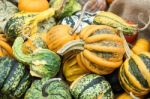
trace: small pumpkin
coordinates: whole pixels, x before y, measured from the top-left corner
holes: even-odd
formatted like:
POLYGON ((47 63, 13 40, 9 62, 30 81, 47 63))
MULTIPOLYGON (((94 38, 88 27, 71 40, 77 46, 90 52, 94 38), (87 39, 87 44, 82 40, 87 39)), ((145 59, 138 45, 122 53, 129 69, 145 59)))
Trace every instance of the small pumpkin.
POLYGON ((17 37, 14 43, 12 49, 13 47, 13 53, 17 60, 24 63, 28 64, 30 68, 30 72, 32 76, 43 78, 44 77, 54 77, 58 72, 60 68, 61 60, 59 56, 53 52, 47 49, 40 48, 34 51, 33 53, 29 54, 24 54, 22 50, 22 48, 24 41, 22 37, 17 37))
POLYGON ((8 39, 8 40, 13 41, 14 41, 14 39, 18 36, 26 35, 30 36, 36 33, 41 33, 45 32, 44 33, 48 31, 51 27, 52 26, 55 24, 55 20, 51 17, 53 16, 55 11, 53 11, 55 10, 51 8, 47 10, 40 13, 22 13, 24 12, 17 13, 11 18, 10 19, 7 23, 5 27, 5 33, 8 39))
POLYGON ((51 79, 45 78, 41 80, 35 80, 32 84, 30 88, 26 93, 24 99, 72 99, 71 96, 68 85, 63 81, 59 78, 53 78, 51 79))
POLYGON ((49 4, 47 0, 19 0, 18 5, 18 7, 20 11, 29 12, 41 12, 48 9, 49 8, 49 4))
POLYGON ((77 79, 72 83, 70 87, 71 93, 73 95, 74 99, 114 99, 114 96, 110 85, 105 79, 103 76, 101 76, 94 74, 86 74, 82 76, 77 79))
POLYGON ((13 56, 12 52, 12 48, 11 47, 7 42, 6 38, 4 36, 6 35, 0 34, 0 56, 11 56, 12 57, 13 56))
POLYGON ((124 50, 123 41, 117 34, 115 29, 108 26, 102 25, 90 25, 83 29, 79 36, 80 36, 80 40, 76 40, 68 43, 61 48, 61 49, 57 51, 58 54, 66 56, 65 55, 67 52, 68 54, 70 50, 74 50, 75 53, 75 50, 81 50, 80 55, 83 66, 88 69, 88 70, 98 74, 109 74, 111 73, 122 64, 122 59, 125 51, 124 50))
POLYGON ((10 2, 6 0, 1 0, 0 3, 0 33, 4 33, 4 29, 7 22, 14 14, 18 12, 18 8, 10 2))
POLYGON ((140 54, 142 52, 148 52, 150 50, 150 46, 149 41, 143 38, 139 38, 141 39, 138 39, 135 45, 133 46, 132 51, 136 54, 140 54))
MULTIPOLYGON (((79 26, 78 27, 76 31, 78 33, 85 27, 88 25, 91 25, 93 22, 93 18, 94 20, 95 13, 86 12, 85 11, 79 26)), ((63 21, 62 19, 61 24, 68 25, 72 27, 74 30, 76 28, 76 24, 77 25, 80 18, 82 12, 80 11, 78 12, 74 15, 63 18, 63 21)))
POLYGON ((64 61, 63 66, 63 73, 67 81, 72 82, 80 76, 83 75, 89 71, 87 71, 85 70, 80 67, 77 62, 76 57, 77 56, 73 56, 73 57, 68 58, 64 61))
POLYGON ((28 71, 26 70, 24 65, 21 63, 20 63, 14 59, 11 59, 7 57, 0 57, 0 93, 4 94, 2 95, 10 96, 11 98, 12 99, 16 98, 20 98, 26 91, 29 87, 31 82, 30 80, 30 76, 28 71))
POLYGON ((143 52, 138 55, 134 54, 132 54, 130 58, 126 59, 126 60, 122 66, 121 65, 119 76, 121 86, 122 86, 127 93, 131 93, 136 96, 141 96, 145 95, 150 92, 150 70, 149 72, 150 68, 149 66, 150 62, 150 53, 146 52, 143 52))
POLYGON ((49 49, 55 52, 59 49, 65 44, 70 41, 74 39, 75 38, 68 33, 72 32, 72 28, 70 26, 66 25, 57 25, 53 27, 52 27, 48 33, 47 34, 46 38, 46 42, 48 46, 49 49))

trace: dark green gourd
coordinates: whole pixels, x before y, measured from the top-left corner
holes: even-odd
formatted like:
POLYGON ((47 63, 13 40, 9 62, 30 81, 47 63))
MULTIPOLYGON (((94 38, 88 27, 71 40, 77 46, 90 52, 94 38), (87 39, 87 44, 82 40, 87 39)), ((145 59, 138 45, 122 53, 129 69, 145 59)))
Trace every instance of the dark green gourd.
POLYGON ((87 74, 85 75, 84 75, 75 80, 71 85, 70 90, 71 88, 71 93, 74 97, 76 99, 113 99, 114 97, 110 84, 106 81, 104 77, 94 74, 87 74))
POLYGON ((1 93, 8 96, 18 98, 22 96, 26 91, 28 88, 30 84, 30 77, 29 73, 25 70, 25 66, 21 63, 20 63, 13 59, 11 59, 7 57, 0 57, 0 93, 1 93))
POLYGON ((39 80, 34 81, 30 88, 25 95, 25 98, 23 99, 72 99, 71 96, 69 89, 69 87, 59 78, 55 78, 48 80, 48 78, 43 78, 45 79, 39 80))
POLYGON ((27 55, 23 53, 22 48, 23 43, 24 41, 22 37, 17 37, 14 43, 12 49, 13 47, 13 53, 17 60, 19 60, 21 62, 28 64, 30 67, 30 72, 32 76, 41 77, 41 78, 44 77, 54 77, 58 72, 60 68, 61 60, 59 56, 55 53, 47 49, 44 49, 40 48, 36 50, 32 53, 31 54, 27 54, 27 55))

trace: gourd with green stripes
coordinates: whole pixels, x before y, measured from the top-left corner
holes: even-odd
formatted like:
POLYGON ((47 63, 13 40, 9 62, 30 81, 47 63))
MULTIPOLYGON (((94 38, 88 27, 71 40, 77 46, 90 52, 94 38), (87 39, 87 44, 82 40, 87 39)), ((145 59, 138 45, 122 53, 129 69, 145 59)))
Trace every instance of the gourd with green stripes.
POLYGON ((30 76, 26 69, 25 71, 25 66, 21 63, 20 63, 13 59, 11 59, 7 57, 0 57, 0 93, 1 93, 7 96, 18 98, 22 96, 26 91, 30 85, 30 76))
POLYGON ((60 68, 61 60, 59 56, 55 53, 47 49, 44 49, 40 48, 34 51, 33 53, 29 54, 24 54, 22 50, 22 46, 24 41, 22 37, 17 37, 14 43, 12 49, 13 47, 13 53, 17 60, 21 62, 25 63, 30 66, 30 72, 32 76, 43 78, 41 77, 54 77, 58 72, 60 68))
POLYGON ((129 34, 134 33, 137 29, 137 25, 131 24, 129 24, 124 20, 122 18, 111 12, 99 11, 101 12, 98 12, 94 19, 94 23, 97 24, 102 25, 106 25, 116 28, 124 33, 129 34))
POLYGON ((110 84, 107 82, 103 76, 101 76, 94 74, 87 74, 85 75, 84 75, 80 77, 73 82, 70 87, 71 93, 74 97, 76 99, 113 99, 114 97, 110 84))
POLYGON ((127 59, 121 67, 120 70, 119 78, 121 86, 125 89, 125 91, 129 93, 132 92, 133 95, 137 96, 141 96, 146 95, 149 91, 150 93, 150 53, 146 52, 142 52, 141 54, 137 55, 134 54, 130 57, 132 58, 127 59))
POLYGON ((29 90, 26 92, 25 97, 24 99, 72 99, 71 96, 68 85, 65 83, 59 78, 53 78, 49 80, 47 79, 49 78, 45 78, 41 80, 38 80, 34 81, 29 90))

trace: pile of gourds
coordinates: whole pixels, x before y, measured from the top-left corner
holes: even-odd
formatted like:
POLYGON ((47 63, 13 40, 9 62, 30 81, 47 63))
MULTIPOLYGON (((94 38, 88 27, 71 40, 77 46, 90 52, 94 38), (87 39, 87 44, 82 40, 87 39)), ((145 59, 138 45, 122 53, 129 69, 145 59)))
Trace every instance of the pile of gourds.
MULTIPOLYGON (((117 97, 130 98, 134 98, 143 97, 150 92, 150 58, 149 47, 150 49, 149 41, 143 38, 138 39, 135 45, 127 44, 124 35, 131 35, 139 31, 138 25, 134 24, 130 24, 120 17, 110 12, 93 10, 86 8, 91 4, 101 2, 92 0, 87 2, 83 8, 81 2, 82 1, 72 0, 20 0, 14 4, 6 0, 2 0, 0 3, 0 97, 7 99, 113 99, 117 97), (127 92, 122 95, 118 96, 123 90, 127 92), (132 50, 128 47, 132 47, 132 50), (118 93, 117 90, 121 90, 118 93)), ((106 5, 106 1, 102 0, 101 3, 106 5)), ((111 0, 107 0, 109 4, 113 1, 111 0)), ((92 9, 98 9, 94 5, 92 9)))

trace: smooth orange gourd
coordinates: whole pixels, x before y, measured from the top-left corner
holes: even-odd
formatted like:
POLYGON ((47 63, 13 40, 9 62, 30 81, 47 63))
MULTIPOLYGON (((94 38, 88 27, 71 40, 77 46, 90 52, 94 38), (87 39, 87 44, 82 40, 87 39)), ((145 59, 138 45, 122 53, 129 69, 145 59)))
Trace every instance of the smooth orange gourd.
POLYGON ((41 12, 49 8, 49 4, 47 0, 19 0, 18 7, 20 11, 31 12, 41 12))

